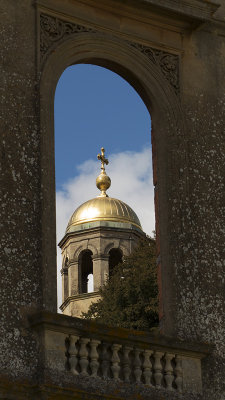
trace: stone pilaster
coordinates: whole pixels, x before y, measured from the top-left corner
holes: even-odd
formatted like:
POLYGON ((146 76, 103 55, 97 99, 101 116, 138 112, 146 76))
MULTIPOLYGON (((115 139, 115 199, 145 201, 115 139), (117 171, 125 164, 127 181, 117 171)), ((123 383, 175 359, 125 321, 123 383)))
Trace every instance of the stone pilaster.
POLYGON ((62 270, 61 268, 62 284, 62 301, 64 302, 68 296, 69 292, 68 279, 68 268, 63 268, 62 270))
POLYGON ((94 291, 98 291, 101 286, 103 286, 107 279, 109 274, 109 255, 107 254, 100 255, 102 254, 98 255, 94 255, 92 256, 93 264, 93 273, 94 287, 94 291))
POLYGON ((68 278, 69 292, 69 296, 71 296, 75 295, 79 293, 79 274, 78 261, 72 261, 74 262, 70 262, 68 270, 68 278))

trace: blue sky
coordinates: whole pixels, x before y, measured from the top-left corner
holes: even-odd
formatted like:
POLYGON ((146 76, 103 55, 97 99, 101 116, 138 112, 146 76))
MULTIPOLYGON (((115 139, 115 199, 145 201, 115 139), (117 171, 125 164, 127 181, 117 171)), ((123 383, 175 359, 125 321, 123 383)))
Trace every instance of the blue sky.
POLYGON ((107 154, 112 153, 117 153, 130 150, 139 151, 144 147, 150 144, 150 116, 143 102, 131 85, 118 75, 107 69, 93 65, 79 64, 68 68, 64 71, 57 85, 55 97, 55 144, 56 166, 56 186, 57 190, 61 189, 66 180, 74 177, 78 172, 76 167, 88 159, 96 159, 96 156, 102 146, 106 148, 107 154))

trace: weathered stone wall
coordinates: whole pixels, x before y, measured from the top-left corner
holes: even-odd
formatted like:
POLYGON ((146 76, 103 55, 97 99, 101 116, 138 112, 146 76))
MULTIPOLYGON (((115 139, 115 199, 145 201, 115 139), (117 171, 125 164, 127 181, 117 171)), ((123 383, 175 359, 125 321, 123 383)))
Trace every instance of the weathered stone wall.
MULTIPOLYGON (((113 7, 111 2, 98 1, 98 6, 91 0, 80 2, 75 0, 67 2, 44 0, 39 4, 48 3, 48 11, 58 3, 62 18, 69 19, 70 12, 75 24, 91 25, 88 35, 103 27, 98 39, 104 47, 106 35, 109 44, 102 50, 106 57, 112 56, 112 60, 104 65, 114 68, 117 53, 121 66, 114 69, 125 77, 137 89, 152 112, 155 133, 159 203, 159 226, 162 272, 162 297, 163 309, 162 328, 166 334, 180 337, 186 340, 208 342, 215 345, 214 353, 203 362, 203 400, 224 400, 224 382, 225 349, 224 344, 224 203, 224 190, 225 62, 225 12, 224 5, 216 13, 214 18, 201 25, 195 16, 194 1, 189 0, 191 12, 187 18, 176 12, 174 19, 165 11, 156 18, 159 9, 145 2, 122 2, 113 7), (152 56, 157 57, 157 51, 151 52, 152 48, 174 53, 179 59, 169 57, 169 62, 162 66, 162 58, 154 64, 154 68, 144 69, 144 59, 150 65, 152 56), (148 102, 148 81, 154 88, 150 106, 148 102), (171 135, 163 151, 159 150, 166 140, 163 131, 171 135), (171 72, 178 59, 179 75, 171 72), (141 43, 135 46, 126 44, 128 40, 141 43), (180 135, 175 136, 171 134, 173 125, 180 135), (139 61, 141 66, 139 71, 134 69, 139 61), (167 118, 170 103, 172 111, 167 118), (163 177, 163 172, 168 170, 168 175, 163 177), (165 123, 170 120, 170 127, 165 123)), ((39 90, 39 21, 33 0, 2 0, 0 8, 1 14, 1 122, 2 146, 1 150, 2 172, 1 188, 3 195, 1 206, 1 344, 0 369, 5 379, 36 384, 42 379, 38 367, 43 360, 39 355, 39 340, 31 332, 26 321, 26 314, 41 308, 56 311, 55 232, 54 207, 54 169, 53 162, 54 139, 42 133, 53 128, 44 116, 53 113, 52 100, 43 99, 49 85, 49 92, 53 93, 57 74, 65 68, 64 57, 70 51, 68 61, 76 62, 75 50, 68 51, 70 41, 68 31, 65 39, 65 48, 57 59, 57 50, 63 43, 54 43, 54 50, 44 57, 58 60, 53 67, 50 62, 47 66, 51 72, 42 74, 51 78, 42 84, 41 97, 39 90), (52 105, 44 111, 46 104, 52 105), (40 98, 42 107, 39 113, 40 98)), ((90 40, 89 62, 99 61, 95 52, 95 42, 90 40)), ((18 395, 19 390, 15 389, 15 398, 41 398, 35 388, 35 396, 18 395)), ((155 398, 173 399, 173 395, 156 393, 155 398)), ((7 397, 7 393, 12 392, 10 384, 1 395, 7 397)), ((195 0, 207 7, 212 3, 195 0)), ((58 377, 49 376, 56 386, 58 377)), ((188 12, 185 4, 181 4, 184 14, 188 12)), ((26 386, 20 386, 20 390, 26 393, 26 386)))
POLYGON ((184 54, 182 62, 183 105, 187 127, 186 143, 187 147, 189 167, 188 171, 189 189, 189 199, 185 209, 186 225, 183 246, 183 262, 176 267, 176 279, 179 286, 179 302, 177 316, 177 332, 181 337, 216 344, 215 359, 209 358, 205 363, 206 370, 203 376, 205 388, 207 387, 207 398, 223 399, 225 395, 225 386, 223 376, 225 365, 225 349, 224 345, 225 329, 225 304, 224 300, 225 264, 224 235, 225 197, 225 90, 225 34, 215 35, 215 28, 204 26, 201 31, 194 32, 184 40, 184 54))
POLYGON ((1 181, 1 191, 2 195, 1 204, 1 288, 0 359, 0 369, 2 373, 9 377, 32 380, 37 371, 37 343, 24 325, 24 318, 27 308, 32 309, 40 308, 42 303, 42 287, 41 283, 42 271, 41 261, 40 190, 40 141, 37 87, 36 79, 35 10, 31 2, 21 0, 18 4, 13 1, 2 1, 0 6, 1 40, 1 71, 0 75, 1 83, 1 105, 0 109, 1 135, 1 160, 2 164, 1 181))

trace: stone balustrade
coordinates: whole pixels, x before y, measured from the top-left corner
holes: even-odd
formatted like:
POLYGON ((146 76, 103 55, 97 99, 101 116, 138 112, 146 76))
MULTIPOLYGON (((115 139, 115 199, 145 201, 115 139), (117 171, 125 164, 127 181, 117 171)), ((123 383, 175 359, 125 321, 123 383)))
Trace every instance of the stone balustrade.
POLYGON ((147 349, 144 342, 136 346, 111 342, 103 340, 97 340, 93 338, 74 335, 69 335, 65 340, 65 352, 66 360, 65 365, 66 369, 75 375, 97 377, 122 381, 129 383, 140 383, 158 388, 164 388, 168 390, 176 390, 182 393, 183 385, 183 372, 182 363, 183 357, 175 352, 162 351, 163 349, 154 350, 151 346, 147 349))
POLYGON ((30 324, 40 335, 44 356, 45 370, 60 373, 68 380, 78 383, 90 379, 109 384, 115 382, 121 385, 138 385, 146 390, 160 390, 177 393, 201 393, 202 389, 201 368, 201 359, 206 356, 209 350, 207 346, 202 344, 192 344, 162 336, 158 333, 151 334, 123 329, 106 327, 93 322, 57 314, 44 312, 30 317, 30 324))

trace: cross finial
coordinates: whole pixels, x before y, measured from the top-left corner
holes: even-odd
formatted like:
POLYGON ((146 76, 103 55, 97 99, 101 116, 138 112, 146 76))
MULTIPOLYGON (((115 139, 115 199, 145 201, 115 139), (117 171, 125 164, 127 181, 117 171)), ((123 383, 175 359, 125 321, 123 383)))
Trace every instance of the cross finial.
POLYGON ((105 164, 108 165, 109 161, 105 157, 105 150, 102 146, 101 150, 101 154, 98 154, 97 157, 101 162, 101 172, 99 176, 98 176, 96 180, 96 184, 101 193, 98 197, 108 197, 107 193, 106 195, 106 190, 110 187, 111 183, 111 181, 108 175, 106 174, 105 169, 105 164))
POLYGON ((99 153, 97 156, 98 160, 100 160, 102 165, 101 164, 101 168, 104 172, 105 170, 104 164, 108 165, 109 162, 108 159, 105 158, 105 150, 102 146, 101 151, 101 156, 99 153))

